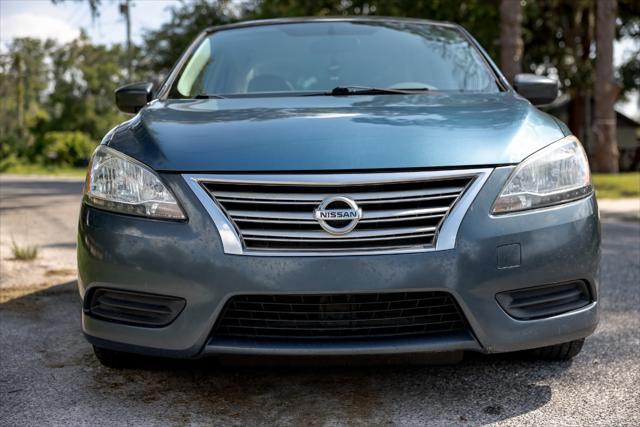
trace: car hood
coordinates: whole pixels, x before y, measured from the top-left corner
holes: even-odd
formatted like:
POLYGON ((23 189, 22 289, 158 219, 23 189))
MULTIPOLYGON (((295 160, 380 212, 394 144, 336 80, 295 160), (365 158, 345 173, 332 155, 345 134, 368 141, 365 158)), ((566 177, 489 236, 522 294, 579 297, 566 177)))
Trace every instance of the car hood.
POLYGON ((156 101, 120 127, 107 138, 108 145, 160 171, 195 172, 244 171, 321 171, 461 167, 514 164, 541 148, 565 136, 559 124, 550 116, 537 110, 527 101, 511 92, 492 94, 443 94, 411 95, 287 97, 156 101))

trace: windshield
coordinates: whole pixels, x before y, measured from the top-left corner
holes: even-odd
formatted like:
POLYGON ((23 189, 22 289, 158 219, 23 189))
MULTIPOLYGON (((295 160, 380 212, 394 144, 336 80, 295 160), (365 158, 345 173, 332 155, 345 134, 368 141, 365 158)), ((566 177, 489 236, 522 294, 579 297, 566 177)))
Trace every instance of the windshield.
POLYGON ((326 92, 341 86, 371 87, 389 89, 424 89, 447 91, 495 92, 499 90, 493 75, 477 50, 459 30, 433 23, 393 22, 316 22, 257 26, 224 30, 208 35, 192 53, 174 81, 169 96, 173 98, 190 98, 207 95, 296 94, 307 92, 326 92))

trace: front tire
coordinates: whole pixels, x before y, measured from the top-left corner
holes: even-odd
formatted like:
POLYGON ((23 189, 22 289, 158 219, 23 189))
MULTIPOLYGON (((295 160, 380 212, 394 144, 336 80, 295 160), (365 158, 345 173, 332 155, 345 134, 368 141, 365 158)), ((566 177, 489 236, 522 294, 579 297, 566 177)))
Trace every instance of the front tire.
POLYGON ((530 350, 529 354, 536 359, 554 361, 567 361, 578 355, 581 351, 585 340, 583 339, 576 340, 560 344, 534 349, 530 350))

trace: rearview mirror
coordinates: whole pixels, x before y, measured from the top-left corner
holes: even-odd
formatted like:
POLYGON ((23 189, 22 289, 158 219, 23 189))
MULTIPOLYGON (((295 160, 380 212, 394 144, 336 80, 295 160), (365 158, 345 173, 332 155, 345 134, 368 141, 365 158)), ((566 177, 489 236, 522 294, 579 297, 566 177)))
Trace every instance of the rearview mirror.
POLYGON ((153 99, 153 83, 149 82, 145 82, 141 83, 136 83, 123 86, 115 90, 116 100, 116 104, 120 111, 127 113, 135 114, 149 102, 153 99))
POLYGON ((542 105, 551 103, 557 98, 559 89, 558 81, 546 77, 533 74, 517 74, 514 79, 514 88, 519 94, 535 105, 542 105))

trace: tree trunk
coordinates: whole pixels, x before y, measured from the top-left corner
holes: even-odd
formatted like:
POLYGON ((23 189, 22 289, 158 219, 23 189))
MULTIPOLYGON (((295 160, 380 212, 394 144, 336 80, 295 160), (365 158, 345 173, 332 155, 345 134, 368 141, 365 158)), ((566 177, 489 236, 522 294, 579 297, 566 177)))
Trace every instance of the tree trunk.
POLYGON ((613 43, 615 35, 615 23, 617 12, 617 0, 598 0, 596 8, 596 71, 594 93, 594 110, 593 133, 594 148, 593 168, 595 172, 617 173, 619 169, 618 156, 619 158, 616 135, 616 119, 614 105, 619 89, 614 80, 613 59, 613 43))
POLYGON ((522 10, 520 0, 501 0, 500 11, 500 62, 501 68, 507 79, 512 83, 514 76, 522 71, 522 63, 523 45, 521 24, 522 22, 522 10))
POLYGON ((16 62, 16 67, 18 75, 17 88, 17 118, 19 134, 22 138, 24 135, 24 126, 25 122, 24 118, 25 90, 25 71, 24 62, 21 55, 15 58, 16 62))
POLYGON ((585 131, 584 126, 584 99, 582 95, 578 93, 574 93, 571 97, 568 107, 568 126, 574 136, 583 141, 585 131))

